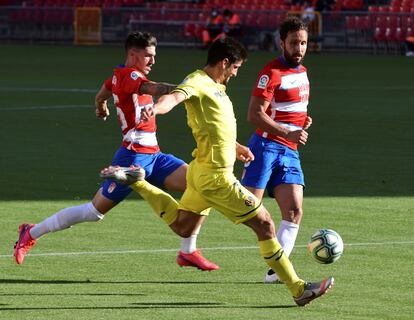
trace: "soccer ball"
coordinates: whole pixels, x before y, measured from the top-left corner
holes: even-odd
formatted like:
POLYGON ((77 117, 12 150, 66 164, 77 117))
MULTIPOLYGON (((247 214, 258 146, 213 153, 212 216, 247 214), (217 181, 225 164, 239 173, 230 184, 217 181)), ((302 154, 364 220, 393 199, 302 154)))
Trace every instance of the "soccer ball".
POLYGON ((322 264, 329 264, 334 262, 339 259, 343 252, 344 245, 341 237, 338 233, 333 230, 329 229, 321 229, 312 235, 308 244, 308 251, 316 261, 322 264))

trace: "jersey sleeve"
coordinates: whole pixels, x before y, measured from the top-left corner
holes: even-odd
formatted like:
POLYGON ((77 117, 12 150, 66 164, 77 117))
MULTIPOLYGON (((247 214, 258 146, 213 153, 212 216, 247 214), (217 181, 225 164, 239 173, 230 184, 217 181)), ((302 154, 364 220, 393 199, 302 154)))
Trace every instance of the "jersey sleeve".
POLYGON ((125 75, 122 82, 122 90, 126 93, 131 94, 136 93, 140 93, 140 88, 142 84, 149 81, 145 78, 142 77, 139 72, 135 71, 132 71, 125 75))
POLYGON ((172 92, 179 92, 183 94, 184 94, 186 100, 192 97, 193 96, 198 96, 198 90, 197 90, 194 82, 192 79, 186 78, 183 82, 178 85, 172 92))
POLYGON ((252 94, 252 96, 258 97, 262 98, 267 101, 271 101, 274 94, 275 89, 280 86, 281 78, 279 73, 277 70, 265 67, 259 74, 254 88, 252 94))

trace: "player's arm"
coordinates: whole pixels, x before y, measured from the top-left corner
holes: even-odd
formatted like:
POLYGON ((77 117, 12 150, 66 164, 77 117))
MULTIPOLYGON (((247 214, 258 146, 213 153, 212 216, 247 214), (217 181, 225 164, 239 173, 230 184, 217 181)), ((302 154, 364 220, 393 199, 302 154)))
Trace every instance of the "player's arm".
POLYGON ((266 114, 266 111, 270 104, 270 102, 260 97, 252 96, 250 100, 248 111, 248 121, 264 131, 271 133, 271 134, 280 136, 289 140, 296 143, 305 144, 307 140, 308 134, 305 130, 299 130, 291 131, 288 129, 277 123, 266 114))
POLYGON ((140 89, 140 93, 143 94, 147 94, 153 96, 160 96, 168 94, 177 87, 175 86, 177 85, 171 84, 158 82, 146 81, 141 84, 140 89))
POLYGON ((248 162, 252 161, 254 160, 254 156, 253 154, 247 146, 242 145, 237 142, 236 143, 236 155, 237 159, 245 163, 248 162))
POLYGON ((305 125, 304 123, 303 129, 306 130, 312 125, 313 121, 311 117, 309 116, 308 115, 305 121, 305 125))
POLYGON ((109 109, 107 105, 107 101, 112 97, 112 92, 106 88, 105 83, 100 89, 96 95, 95 98, 95 106, 96 108, 95 113, 97 117, 106 120, 110 113, 109 114, 109 109))
POLYGON ((161 96, 157 103, 152 107, 148 107, 143 109, 141 114, 141 118, 146 121, 158 114, 164 114, 170 111, 176 106, 185 100, 186 100, 186 96, 182 92, 176 91, 166 95, 161 96))

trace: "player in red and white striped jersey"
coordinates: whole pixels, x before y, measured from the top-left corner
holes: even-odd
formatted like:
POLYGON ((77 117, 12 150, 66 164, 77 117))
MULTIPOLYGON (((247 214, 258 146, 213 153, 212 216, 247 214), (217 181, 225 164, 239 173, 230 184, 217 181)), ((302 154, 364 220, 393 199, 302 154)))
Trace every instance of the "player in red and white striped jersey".
MULTIPOLYGON (((308 137, 307 130, 313 121, 307 114, 309 94, 309 82, 306 69, 302 64, 307 48, 308 33, 306 24, 298 18, 290 17, 283 22, 280 28, 280 45, 283 55, 265 65, 259 74, 250 101, 248 115, 248 120, 258 128, 249 141, 249 147, 255 156, 255 160, 245 166, 241 183, 259 198, 263 197, 266 188, 270 196, 274 197, 281 211, 282 220, 277 232, 277 237, 286 255, 289 256, 294 246, 303 212, 302 211, 304 179, 299 156, 297 149, 298 144, 305 145, 308 137)), ((270 269, 266 275, 265 282, 278 282, 276 274, 270 269)))
MULTIPOLYGON (((105 81, 95 98, 96 110, 96 116, 105 120, 109 115, 107 101, 113 96, 123 137, 122 144, 113 158, 112 165, 121 167, 138 166, 145 170, 146 189, 144 194, 140 193, 150 204, 159 216, 170 225, 174 221, 168 221, 162 207, 157 211, 160 202, 160 195, 170 196, 159 188, 164 188, 174 191, 185 191, 186 181, 187 164, 173 155, 160 152, 156 136, 156 128, 155 118, 148 121, 141 121, 141 112, 143 108, 153 105, 153 96, 159 96, 169 93, 176 86, 171 84, 151 82, 146 76, 151 70, 155 60, 157 42, 155 37, 148 33, 138 32, 131 32, 125 41, 126 56, 126 64, 119 66, 114 70, 112 77, 105 81)), ((91 202, 78 206, 63 209, 38 224, 22 224, 19 229, 19 238, 16 244, 14 254, 17 264, 23 263, 24 257, 40 237, 47 233, 60 231, 82 222, 91 221, 98 221, 103 219, 104 215, 124 199, 133 190, 126 185, 107 179, 102 185, 91 202)), ((204 258, 196 247, 197 234, 205 217, 201 215, 189 237, 182 239, 181 251, 177 257, 177 263, 182 266, 198 267, 203 270, 217 270, 218 266, 204 258)))
POLYGON ((149 121, 144 122, 140 120, 141 111, 144 107, 153 107, 153 96, 146 94, 139 94, 140 91, 147 90, 149 81, 144 74, 134 67, 127 67, 122 65, 115 68, 112 77, 106 80, 101 91, 104 97, 106 97, 105 93, 112 94, 117 113, 117 117, 121 127, 123 138, 122 146, 128 149, 139 153, 152 154, 160 151, 156 137, 156 123, 154 118, 149 121))

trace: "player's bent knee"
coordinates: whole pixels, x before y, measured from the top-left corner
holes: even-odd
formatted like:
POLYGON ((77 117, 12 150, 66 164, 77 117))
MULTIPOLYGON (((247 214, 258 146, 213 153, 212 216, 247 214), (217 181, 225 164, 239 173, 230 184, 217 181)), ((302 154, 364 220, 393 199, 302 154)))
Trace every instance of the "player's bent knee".
POLYGON ((270 218, 270 220, 264 220, 261 225, 261 229, 260 232, 264 238, 269 238, 269 239, 273 237, 275 233, 275 227, 273 222, 270 218))
POLYGON ((287 210, 289 211, 284 215, 284 220, 286 220, 293 223, 299 224, 301 220, 303 215, 303 211, 302 208, 294 208, 294 209, 287 210))
POLYGON ((92 221, 90 222, 96 221, 96 222, 101 220, 104 218, 104 214, 103 214, 96 208, 92 202, 89 203, 85 205, 87 206, 84 215, 85 220, 88 221, 92 221))

